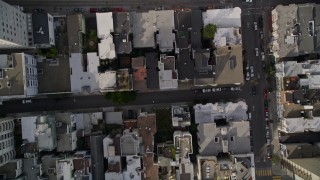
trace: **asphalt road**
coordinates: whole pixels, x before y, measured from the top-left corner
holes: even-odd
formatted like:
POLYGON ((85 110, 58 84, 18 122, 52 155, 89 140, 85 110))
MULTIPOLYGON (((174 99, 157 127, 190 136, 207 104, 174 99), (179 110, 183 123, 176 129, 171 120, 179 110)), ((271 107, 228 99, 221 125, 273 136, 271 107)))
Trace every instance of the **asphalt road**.
MULTIPOLYGON (((257 18, 262 14, 265 19, 265 27, 269 25, 268 20, 269 16, 266 15, 271 8, 279 4, 286 5, 294 3, 316 3, 316 0, 255 0, 251 3, 242 2, 242 0, 148 0, 147 3, 143 0, 96 0, 92 1, 76 0, 5 0, 10 4, 18 4, 24 6, 29 10, 36 8, 52 9, 52 13, 71 12, 74 7, 84 7, 87 9, 90 7, 123 7, 132 10, 142 9, 140 10, 153 9, 158 6, 163 6, 167 9, 186 7, 211 6, 215 7, 234 6, 238 6, 242 8, 242 32, 243 46, 246 51, 244 58, 245 62, 254 67, 255 79, 245 83, 243 89, 240 93, 226 92, 199 94, 195 94, 193 90, 144 93, 138 93, 137 100, 127 105, 142 105, 164 103, 187 102, 191 102, 197 99, 207 99, 213 102, 224 100, 225 101, 239 99, 246 99, 250 110, 252 114, 252 118, 251 125, 253 141, 253 150, 256 158, 255 163, 257 170, 271 169, 271 161, 266 158, 266 142, 265 138, 266 128, 265 130, 266 123, 264 115, 264 109, 262 91, 267 85, 264 74, 261 68, 261 55, 256 58, 254 48, 259 47, 259 54, 261 53, 259 31, 254 31, 253 22, 257 22, 257 18), (254 85, 257 89, 257 96, 251 96, 251 89, 254 85), (258 73, 260 74, 260 79, 256 78, 258 73)), ((58 101, 53 99, 35 99, 32 104, 22 104, 20 100, 15 100, 7 102, 2 106, 0 106, 0 112, 12 113, 38 111, 47 111, 56 110, 61 111, 68 110, 114 106, 114 104, 106 99, 102 96, 94 95, 96 96, 85 96, 63 99, 58 101)), ((269 176, 263 176, 256 179, 273 179, 269 176)), ((263 30, 268 32, 268 27, 263 30)), ((263 39, 268 42, 268 37, 263 39)), ((267 61, 271 57, 265 57, 267 61)))

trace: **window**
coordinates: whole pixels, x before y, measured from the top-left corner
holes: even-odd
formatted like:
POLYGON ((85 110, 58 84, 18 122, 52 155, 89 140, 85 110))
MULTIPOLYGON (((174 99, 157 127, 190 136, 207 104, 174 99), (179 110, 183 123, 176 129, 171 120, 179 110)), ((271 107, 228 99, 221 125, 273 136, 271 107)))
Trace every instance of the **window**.
POLYGON ((219 142, 219 138, 217 137, 215 137, 214 140, 217 144, 219 142))

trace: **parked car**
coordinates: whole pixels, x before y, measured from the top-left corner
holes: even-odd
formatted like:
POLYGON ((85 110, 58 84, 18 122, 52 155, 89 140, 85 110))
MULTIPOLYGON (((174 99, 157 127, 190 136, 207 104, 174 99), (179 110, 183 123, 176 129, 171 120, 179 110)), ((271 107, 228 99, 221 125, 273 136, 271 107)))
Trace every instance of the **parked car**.
POLYGON ((90 8, 89 12, 90 10, 90 13, 95 13, 99 12, 99 9, 97 8, 90 8))
POLYGON ((200 89, 195 89, 194 92, 197 93, 202 93, 202 90, 200 89))
POLYGON ((82 8, 74 8, 74 12, 79 13, 84 13, 86 11, 82 8))
POLYGON ((106 8, 101 8, 100 7, 99 12, 109 12, 113 11, 109 8, 105 7, 106 8))
POLYGON ((268 98, 268 90, 265 88, 263 91, 263 96, 266 101, 268 98))
POLYGON ((265 56, 264 52, 261 52, 261 58, 263 62, 265 60, 265 56))
POLYGON ((258 58, 259 55, 259 49, 257 48, 255 48, 255 53, 258 58))
POLYGON ((22 100, 22 103, 25 104, 32 103, 32 100, 30 99, 25 99, 27 100, 22 100))
POLYGON ((268 101, 265 100, 264 103, 264 107, 267 108, 268 106, 268 101))
POLYGON ((255 96, 256 94, 256 87, 254 87, 256 86, 252 87, 252 95, 255 96))
POLYGON ((263 20, 262 16, 259 16, 258 19, 258 26, 259 28, 263 28, 263 20))
POLYGON ((246 78, 247 81, 251 80, 250 79, 250 75, 249 71, 247 71, 246 78))
POLYGON ((265 111, 265 115, 266 121, 268 120, 269 112, 267 111, 265 111))
POLYGON ((268 159, 271 159, 272 157, 272 152, 271 147, 269 144, 267 147, 267 155, 268 159))
POLYGON ((218 92, 222 90, 221 88, 216 88, 216 92, 218 92))
POLYGON ((258 27, 257 22, 254 22, 254 30, 257 31, 258 29, 258 27))
POLYGON ((254 77, 254 70, 253 66, 250 66, 251 79, 252 78, 254 77))
POLYGON ((33 12, 36 13, 44 13, 46 11, 43 9, 34 9, 33 12))

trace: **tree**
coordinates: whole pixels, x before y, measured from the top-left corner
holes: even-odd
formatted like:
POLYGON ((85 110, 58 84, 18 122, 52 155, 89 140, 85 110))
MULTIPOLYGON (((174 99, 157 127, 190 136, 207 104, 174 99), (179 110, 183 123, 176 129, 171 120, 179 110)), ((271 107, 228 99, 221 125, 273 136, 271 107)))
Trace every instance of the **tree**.
POLYGON ((215 34, 217 30, 217 29, 216 25, 212 24, 209 24, 205 26, 202 31, 202 35, 204 39, 214 39, 215 34))
POLYGON ((121 92, 110 92, 106 93, 105 98, 109 100, 111 100, 115 103, 123 104, 126 103, 133 101, 136 99, 136 92, 134 91, 123 91, 121 92))
POLYGON ((56 58, 58 54, 58 51, 56 47, 52 47, 54 48, 51 48, 47 51, 46 56, 50 58, 56 58))

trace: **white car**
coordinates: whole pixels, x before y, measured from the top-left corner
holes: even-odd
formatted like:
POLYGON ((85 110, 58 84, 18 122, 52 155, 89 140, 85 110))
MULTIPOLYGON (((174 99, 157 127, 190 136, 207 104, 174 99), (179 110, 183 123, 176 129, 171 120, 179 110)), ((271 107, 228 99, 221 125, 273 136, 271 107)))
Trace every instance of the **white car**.
POLYGON ((216 88, 216 92, 221 91, 221 88, 216 88))
POLYGON ((255 48, 255 52, 257 57, 259 56, 259 49, 257 48, 255 48))
POLYGON ((246 75, 246 80, 249 81, 250 79, 250 73, 248 71, 246 75))
POLYGON ((265 56, 264 52, 261 52, 261 57, 263 62, 265 60, 265 56))
POLYGON ((250 70, 251 78, 255 77, 254 76, 253 66, 250 66, 250 70))
POLYGON ((258 29, 257 22, 254 22, 254 30, 257 31, 258 29))

